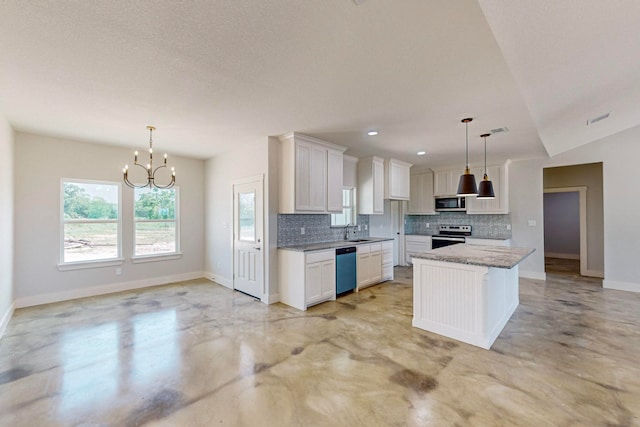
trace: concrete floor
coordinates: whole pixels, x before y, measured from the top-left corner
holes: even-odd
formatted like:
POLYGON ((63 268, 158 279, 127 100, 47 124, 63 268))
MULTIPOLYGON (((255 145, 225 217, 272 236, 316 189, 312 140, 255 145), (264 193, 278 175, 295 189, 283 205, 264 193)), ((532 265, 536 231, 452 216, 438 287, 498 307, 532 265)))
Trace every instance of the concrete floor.
POLYGON ((397 279, 301 312, 280 304, 268 306, 203 279, 141 290, 17 310, 0 344, 0 426, 14 426, 354 426, 640 426, 640 294, 602 289, 599 280, 550 273, 546 282, 521 279, 521 304, 491 349, 487 351, 411 327, 412 307, 411 269, 396 268, 397 279))

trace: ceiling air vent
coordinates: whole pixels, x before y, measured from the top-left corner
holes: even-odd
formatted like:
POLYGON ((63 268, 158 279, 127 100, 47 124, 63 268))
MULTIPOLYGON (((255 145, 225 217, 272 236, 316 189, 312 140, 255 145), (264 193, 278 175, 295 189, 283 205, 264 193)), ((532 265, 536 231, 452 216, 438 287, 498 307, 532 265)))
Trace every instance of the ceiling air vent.
POLYGON ((510 130, 506 127, 500 127, 502 128, 491 129, 490 132, 492 134, 494 134, 507 132, 510 130))
POLYGON ((611 113, 610 112, 594 118, 593 118, 587 121, 586 125, 589 126, 598 122, 606 119, 609 118, 609 117, 611 113))

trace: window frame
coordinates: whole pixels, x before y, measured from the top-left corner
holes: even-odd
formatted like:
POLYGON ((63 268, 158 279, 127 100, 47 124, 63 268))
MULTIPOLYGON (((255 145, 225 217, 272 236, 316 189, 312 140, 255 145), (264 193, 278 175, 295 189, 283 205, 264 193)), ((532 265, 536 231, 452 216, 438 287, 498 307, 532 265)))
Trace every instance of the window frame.
POLYGON ((144 219, 140 220, 136 219, 135 207, 136 203, 136 188, 132 189, 132 236, 131 263, 140 263, 179 259, 182 257, 181 247, 180 243, 181 239, 180 226, 180 186, 175 186, 169 189, 159 189, 160 191, 173 190, 175 195, 175 207, 174 211, 175 215, 175 219, 156 219, 152 220, 144 219), (136 255, 136 249, 137 245, 136 240, 136 223, 157 223, 161 222, 168 223, 175 222, 175 250, 172 252, 166 252, 154 254, 136 255))
POLYGON ((123 226, 122 221, 122 183, 120 182, 71 178, 61 178, 59 189, 59 199, 60 203, 59 214, 59 263, 56 265, 59 271, 75 270, 120 265, 124 263, 124 259, 122 255, 123 226), (117 223, 117 255, 113 258, 109 258, 66 262, 64 257, 65 253, 64 243, 65 235, 65 223, 117 223), (88 220, 84 219, 76 220, 65 220, 64 211, 65 194, 64 189, 65 183, 71 183, 116 186, 118 192, 117 203, 118 218, 115 220, 88 220))
MULTIPOLYGON (((337 214, 333 213, 331 214, 330 223, 331 221, 330 227, 340 228, 344 228, 348 225, 357 225, 357 196, 356 191, 357 191, 355 187, 344 186, 341 191, 349 190, 351 194, 350 201, 352 206, 345 206, 343 202, 343 209, 342 214, 337 214), (345 208, 351 208, 352 210, 351 221, 346 224, 338 225, 334 225, 334 219, 336 215, 344 215, 345 208)), ((343 201, 344 199, 344 193, 343 195, 343 201)))

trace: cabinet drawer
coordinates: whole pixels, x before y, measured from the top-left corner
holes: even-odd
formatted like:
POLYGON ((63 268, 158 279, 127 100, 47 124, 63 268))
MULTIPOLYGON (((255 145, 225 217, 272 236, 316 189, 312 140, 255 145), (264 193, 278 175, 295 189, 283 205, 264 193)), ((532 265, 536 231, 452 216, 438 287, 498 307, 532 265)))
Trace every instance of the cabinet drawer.
POLYGON ((364 245, 358 245, 357 248, 357 253, 362 254, 368 253, 372 250, 371 249, 370 245, 366 244, 364 245))
POLYGON ((384 241, 386 242, 381 242, 382 251, 386 251, 387 250, 392 251, 393 249, 393 241, 384 241))
POLYGON ((427 251, 431 249, 431 244, 423 244, 407 243, 406 246, 406 251, 409 252, 414 253, 418 253, 427 251))
POLYGON ((431 236, 411 235, 406 235, 404 240, 408 243, 429 244, 431 243, 431 236))
POLYGON ((389 250, 386 250, 382 252, 382 262, 383 264, 392 263, 393 261, 393 252, 389 250))
POLYGON ((381 250, 381 243, 374 243, 369 245, 370 247, 370 251, 373 252, 380 252, 381 250))
POLYGON ((306 264, 317 262, 326 261, 330 260, 335 259, 335 250, 329 250, 327 251, 322 251, 307 253, 306 256, 306 264))
POLYGON ((384 280, 391 280, 393 277, 393 266, 390 262, 389 264, 384 264, 382 270, 382 275, 384 280))

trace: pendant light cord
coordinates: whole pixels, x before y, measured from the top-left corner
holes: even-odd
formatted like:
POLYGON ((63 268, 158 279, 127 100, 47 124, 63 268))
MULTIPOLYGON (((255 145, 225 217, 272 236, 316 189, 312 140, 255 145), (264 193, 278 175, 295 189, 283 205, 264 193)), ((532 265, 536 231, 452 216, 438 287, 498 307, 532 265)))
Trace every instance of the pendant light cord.
POLYGON ((468 154, 468 122, 465 122, 466 136, 466 167, 467 171, 469 169, 468 154))

